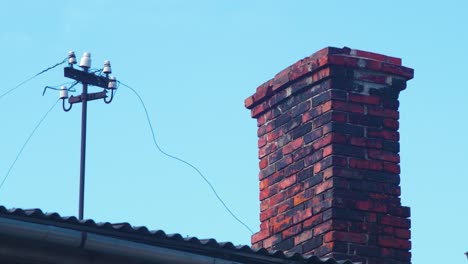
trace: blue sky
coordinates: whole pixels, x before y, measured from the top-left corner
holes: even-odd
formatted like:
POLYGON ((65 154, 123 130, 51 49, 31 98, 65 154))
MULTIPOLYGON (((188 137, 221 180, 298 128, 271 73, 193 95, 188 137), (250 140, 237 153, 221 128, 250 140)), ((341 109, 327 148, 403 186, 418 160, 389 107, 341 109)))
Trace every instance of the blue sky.
MULTIPOLYGON (((403 58, 404 65, 415 69, 415 77, 400 97, 401 168, 402 203, 412 208, 413 264, 440 262, 466 263, 468 229, 467 188, 468 183, 466 121, 468 40, 466 11, 468 7, 465 1, 287 1, 60 1, 0 1, 0 39, 2 50, 0 68, 0 94, 43 69, 65 58, 69 50, 75 50, 79 59, 84 51, 91 51, 93 67, 100 68, 105 59, 111 60, 114 75, 137 90, 145 101, 161 147, 168 152, 190 161, 206 175, 232 210, 254 230, 259 228, 258 173, 256 123, 243 105, 243 100, 254 92, 256 87, 284 68, 326 46, 349 47, 403 58)), ((110 106, 98 101, 89 103, 85 217, 98 221, 127 222, 186 236, 210 237, 239 244, 250 244, 250 234, 227 213, 201 178, 190 168, 157 152, 153 145, 142 107, 131 92, 122 87, 110 106)), ((0 192, 0 203, 6 207, 37 208, 66 215, 77 215, 79 166, 80 106, 65 114, 58 104, 30 141, 0 192)), ((32 129, 59 95, 53 90, 41 96, 44 86, 68 82, 60 67, 33 80, 0 100, 0 176, 3 177, 32 129)))

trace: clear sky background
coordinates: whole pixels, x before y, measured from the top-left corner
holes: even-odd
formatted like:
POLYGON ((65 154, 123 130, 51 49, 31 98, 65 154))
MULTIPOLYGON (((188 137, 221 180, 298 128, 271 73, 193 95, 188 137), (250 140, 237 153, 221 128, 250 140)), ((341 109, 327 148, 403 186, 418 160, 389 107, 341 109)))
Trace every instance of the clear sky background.
MULTIPOLYGON (((0 93, 64 58, 69 50, 74 50, 79 60, 84 50, 92 53, 92 67, 101 69, 104 59, 110 59, 117 78, 137 90, 145 101, 161 147, 166 151, 189 161, 199 167, 233 211, 255 231, 259 229, 258 171, 256 124, 242 101, 255 92, 256 87, 284 68, 326 46, 349 47, 403 58, 404 65, 415 69, 415 77, 400 97, 401 168, 402 203, 412 208, 413 263, 467 263, 463 252, 468 251, 468 169, 467 115, 468 37, 468 1, 458 1, 157 1, 0 1, 0 93)), ((99 221, 126 222, 172 233, 250 245, 250 234, 226 212, 203 180, 190 168, 159 153, 154 147, 143 110, 137 98, 127 89, 121 86, 114 101, 108 105, 101 101, 90 101, 88 111, 88 139, 85 217, 99 221)), ((81 105, 66 113, 57 105, 30 141, 0 192, 0 204, 10 208, 40 208, 47 212, 57 212, 64 216, 77 215, 78 195, 81 105)), ((0 178, 4 176, 20 148, 42 116, 57 99, 58 93, 52 90, 41 96, 44 86, 68 82, 59 66, 0 99, 0 178)))

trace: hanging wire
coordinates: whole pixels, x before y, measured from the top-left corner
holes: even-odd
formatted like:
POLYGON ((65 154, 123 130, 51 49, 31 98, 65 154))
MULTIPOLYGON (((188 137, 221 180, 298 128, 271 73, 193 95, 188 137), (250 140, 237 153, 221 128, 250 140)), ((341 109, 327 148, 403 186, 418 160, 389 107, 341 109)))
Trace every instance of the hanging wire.
POLYGON ((58 99, 49 109, 40 120, 30 134, 22 146, 20 150, 12 163, 9 168, 1 183, 0 184, 0 191, 3 186, 13 168, 23 151, 26 146, 32 137, 45 119, 52 110, 56 105, 59 101, 61 99, 58 99))
POLYGON ((45 69, 31 77, 25 80, 12 88, 8 90, 2 94, 0 94, 0 99, 5 96, 12 92, 33 79, 39 76, 50 70, 63 64, 69 59, 67 58, 64 59, 64 60, 53 65, 45 69))
POLYGON ((151 131, 154 144, 159 151, 164 155, 171 158, 179 161, 187 165, 195 170, 208 185, 211 189, 216 197, 233 218, 242 225, 252 234, 254 233, 251 228, 236 216, 229 208, 223 200, 219 195, 214 187, 211 183, 202 173, 199 169, 190 163, 180 158, 167 153, 163 150, 161 148, 157 142, 154 130, 151 122, 149 116, 147 109, 144 102, 139 94, 131 87, 119 81, 117 82, 123 86, 124 86, 132 91, 138 98, 144 110, 149 127, 151 131))
POLYGON ((48 89, 53 90, 61 91, 61 86, 69 84, 73 84, 68 88, 66 89, 67 91, 72 92, 76 92, 76 89, 74 88, 73 87, 77 85, 79 82, 77 81, 68 82, 60 84, 61 85, 51 86, 45 86, 42 94, 43 97, 48 89))

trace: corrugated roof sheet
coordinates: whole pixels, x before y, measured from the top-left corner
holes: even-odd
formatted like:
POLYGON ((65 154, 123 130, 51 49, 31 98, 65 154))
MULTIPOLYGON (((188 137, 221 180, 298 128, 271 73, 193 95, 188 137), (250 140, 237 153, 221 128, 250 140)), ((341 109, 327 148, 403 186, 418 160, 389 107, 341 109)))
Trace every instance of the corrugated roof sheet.
POLYGON ((347 261, 339 261, 329 258, 319 258, 315 256, 306 256, 296 253, 292 254, 281 251, 269 251, 263 248, 259 249, 254 249, 248 246, 244 245, 237 246, 230 242, 218 242, 214 239, 199 239, 195 237, 184 237, 179 234, 167 234, 161 230, 150 230, 146 227, 142 226, 133 226, 128 223, 122 223, 96 222, 92 219, 82 220, 78 220, 75 216, 65 217, 61 216, 57 213, 45 213, 39 209, 10 209, 0 206, 0 217, 11 218, 28 222, 50 225, 82 231, 86 231, 119 238, 131 241, 135 241, 183 251, 212 256, 221 255, 225 256, 230 255, 234 258, 241 258, 248 259, 249 257, 261 256, 274 258, 302 263, 313 264, 350 264, 353 262, 347 261))

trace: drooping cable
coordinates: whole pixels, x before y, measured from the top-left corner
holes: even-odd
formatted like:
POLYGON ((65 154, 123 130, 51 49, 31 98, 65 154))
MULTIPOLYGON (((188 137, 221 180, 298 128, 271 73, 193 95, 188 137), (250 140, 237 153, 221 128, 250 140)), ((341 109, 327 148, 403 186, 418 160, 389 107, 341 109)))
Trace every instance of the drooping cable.
POLYGON ((119 81, 117 82, 123 86, 124 86, 132 91, 138 98, 144 110, 149 127, 151 131, 152 137, 154 144, 159 151, 164 155, 171 158, 183 163, 187 165, 196 171, 200 176, 208 185, 218 200, 234 219, 242 225, 252 234, 254 233, 250 227, 248 226, 234 214, 219 195, 214 187, 211 183, 203 174, 199 169, 190 163, 180 158, 167 153, 161 148, 157 142, 154 130, 151 122, 149 116, 147 109, 144 102, 138 92, 131 87, 119 81))
POLYGON ((0 95, 0 99, 5 96, 12 92, 33 79, 39 76, 50 70, 63 64, 67 61, 68 58, 65 58, 64 60, 53 65, 43 70, 31 77, 23 81, 0 95))
POLYGON ((17 154, 14 160, 10 166, 1 183, 0 184, 0 191, 3 186, 13 168, 23 151, 26 146, 32 137, 45 119, 52 110, 56 105, 59 101, 61 99, 58 99, 48 110, 40 120, 30 134, 22 146, 20 150, 17 154))

